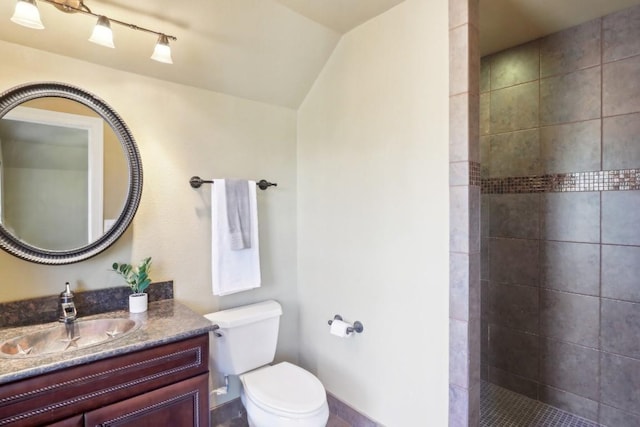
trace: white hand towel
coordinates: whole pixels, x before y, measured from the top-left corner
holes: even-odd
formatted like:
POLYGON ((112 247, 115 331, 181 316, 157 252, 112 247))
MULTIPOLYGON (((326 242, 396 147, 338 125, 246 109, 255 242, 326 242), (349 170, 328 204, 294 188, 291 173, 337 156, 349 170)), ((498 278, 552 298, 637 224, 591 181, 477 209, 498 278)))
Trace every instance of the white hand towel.
POLYGON ((223 296, 259 287, 261 283, 258 234, 258 223, 256 185, 254 181, 247 181, 250 213, 251 247, 246 249, 236 250, 231 249, 231 238, 227 213, 226 184, 224 179, 215 179, 212 189, 212 282, 214 295, 223 296))

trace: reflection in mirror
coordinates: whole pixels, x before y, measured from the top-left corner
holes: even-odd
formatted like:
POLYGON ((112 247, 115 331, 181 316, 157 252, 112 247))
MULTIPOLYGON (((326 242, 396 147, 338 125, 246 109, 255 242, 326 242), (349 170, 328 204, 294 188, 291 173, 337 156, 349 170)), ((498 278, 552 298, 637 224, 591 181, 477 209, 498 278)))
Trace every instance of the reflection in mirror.
POLYGON ((129 226, 138 208, 142 189, 142 170, 138 150, 132 135, 121 117, 99 98, 77 87, 55 82, 44 82, 18 86, 0 94, 0 248, 22 259, 43 264, 66 264, 81 261, 99 253, 114 243, 129 226))
POLYGON ((126 158, 117 137, 107 123, 94 111, 82 104, 66 99, 47 97, 26 102, 13 109, 0 120, 0 158, 4 159, 0 179, 4 188, 0 198, 0 223, 17 238, 35 247, 50 250, 65 250, 82 247, 96 240, 107 230, 121 212, 126 196, 126 158))

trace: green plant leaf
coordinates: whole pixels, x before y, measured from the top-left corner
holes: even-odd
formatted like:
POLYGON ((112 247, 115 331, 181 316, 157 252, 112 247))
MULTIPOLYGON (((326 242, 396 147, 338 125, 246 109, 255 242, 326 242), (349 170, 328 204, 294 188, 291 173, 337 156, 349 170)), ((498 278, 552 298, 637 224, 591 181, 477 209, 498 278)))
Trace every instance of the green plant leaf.
POLYGON ((121 275, 134 293, 142 293, 151 283, 151 279, 148 274, 151 266, 151 257, 147 257, 140 262, 136 269, 130 264, 125 264, 113 263, 112 267, 115 272, 121 275))

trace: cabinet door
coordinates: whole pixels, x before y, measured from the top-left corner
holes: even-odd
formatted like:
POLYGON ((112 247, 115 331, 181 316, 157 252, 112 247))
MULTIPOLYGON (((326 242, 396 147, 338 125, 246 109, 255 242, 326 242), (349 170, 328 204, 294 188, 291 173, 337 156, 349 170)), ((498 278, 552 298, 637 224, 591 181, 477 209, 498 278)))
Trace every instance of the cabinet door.
POLYGON ((83 427, 84 425, 83 415, 78 415, 61 421, 56 422, 52 424, 47 424, 47 427, 83 427))
POLYGON ((85 427, 150 427, 167 426, 194 427, 209 426, 208 389, 208 374, 202 374, 195 377, 92 411, 85 413, 85 427))

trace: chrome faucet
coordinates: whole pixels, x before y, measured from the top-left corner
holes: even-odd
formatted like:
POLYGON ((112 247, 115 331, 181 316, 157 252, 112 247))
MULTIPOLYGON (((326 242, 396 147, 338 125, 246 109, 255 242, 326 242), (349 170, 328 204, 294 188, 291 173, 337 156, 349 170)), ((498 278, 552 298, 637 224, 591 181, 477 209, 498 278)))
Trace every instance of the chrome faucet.
POLYGON ((73 300, 75 295, 71 291, 69 282, 65 282, 65 289, 60 295, 61 314, 58 320, 67 324, 71 323, 75 321, 77 317, 77 311, 73 300))

